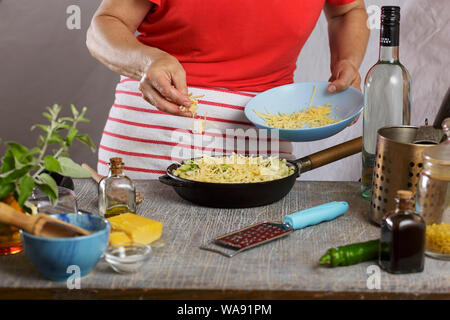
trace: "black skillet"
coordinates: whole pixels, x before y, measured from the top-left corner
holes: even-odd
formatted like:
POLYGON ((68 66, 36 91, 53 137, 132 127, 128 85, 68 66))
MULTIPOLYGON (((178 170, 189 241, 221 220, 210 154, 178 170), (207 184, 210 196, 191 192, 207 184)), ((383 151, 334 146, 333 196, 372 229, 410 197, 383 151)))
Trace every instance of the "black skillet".
POLYGON ((199 205, 203 206, 219 208, 246 208, 266 205, 277 201, 283 198, 292 188, 297 178, 303 173, 357 153, 361 152, 362 148, 362 137, 360 137, 349 141, 296 160, 287 162, 287 166, 293 166, 295 170, 292 175, 279 179, 270 181, 253 183, 216 183, 200 182, 189 180, 175 176, 172 172, 178 168, 181 164, 177 163, 171 164, 167 169, 166 175, 160 176, 159 181, 167 185, 172 186, 178 195, 184 199, 199 205))

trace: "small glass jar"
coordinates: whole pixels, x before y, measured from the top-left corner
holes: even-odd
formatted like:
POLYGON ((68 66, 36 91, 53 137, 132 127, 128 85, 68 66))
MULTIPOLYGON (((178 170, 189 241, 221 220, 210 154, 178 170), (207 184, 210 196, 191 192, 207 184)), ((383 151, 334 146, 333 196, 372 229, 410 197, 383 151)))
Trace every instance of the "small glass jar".
POLYGON ((423 218, 427 226, 426 231, 426 255, 438 259, 450 260, 450 129, 450 118, 446 118, 443 123, 443 128, 447 138, 444 142, 436 146, 428 148, 422 153, 423 163, 423 169, 420 174, 419 182, 417 187, 416 204, 416 210, 423 218))
POLYGON ((131 273, 136 272, 142 269, 143 264, 148 261, 152 254, 152 249, 150 245, 134 242, 130 242, 126 243, 122 243, 114 245, 110 245, 107 249, 105 253, 105 258, 106 262, 110 265, 113 270, 119 273, 131 273))
POLYGON ((75 192, 69 188, 58 186, 58 200, 56 204, 52 203, 50 198, 45 194, 37 188, 34 189, 32 194, 28 200, 28 204, 36 206, 35 207, 36 212, 48 214, 71 213, 78 213, 78 206, 75 192))
POLYGON ((110 168, 109 175, 104 177, 99 183, 98 188, 98 194, 99 212, 100 216, 107 218, 127 212, 132 213, 136 213, 136 190, 133 181, 123 173, 124 165, 122 158, 118 157, 110 158, 110 168))

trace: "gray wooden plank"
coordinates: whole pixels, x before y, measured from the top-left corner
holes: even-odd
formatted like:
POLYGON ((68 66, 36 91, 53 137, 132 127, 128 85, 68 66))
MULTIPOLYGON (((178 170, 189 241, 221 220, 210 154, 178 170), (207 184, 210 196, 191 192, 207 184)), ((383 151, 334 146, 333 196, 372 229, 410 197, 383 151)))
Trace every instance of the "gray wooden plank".
MULTIPOLYGON (((376 262, 367 262, 347 267, 328 269, 317 265, 318 258, 330 247, 378 238, 380 231, 378 227, 368 222, 369 203, 360 197, 359 184, 352 182, 308 182, 298 181, 291 192, 283 199, 271 205, 246 209, 219 209, 200 207, 181 199, 171 188, 154 181, 136 181, 137 188, 145 194, 145 201, 138 206, 138 214, 164 222, 164 227, 170 239, 165 247, 155 250, 152 257, 139 273, 131 274, 116 274, 102 259, 91 274, 81 280, 81 287, 87 294, 93 290, 115 291, 115 296, 132 292, 137 295, 165 290, 177 297, 177 292, 209 291, 216 292, 253 292, 252 296, 258 297, 271 292, 285 293, 304 292, 324 296, 335 293, 346 294, 399 293, 418 296, 427 294, 449 296, 450 288, 450 262, 426 258, 424 272, 418 274, 396 275, 381 272, 381 289, 373 290, 367 288, 368 267, 376 262), (350 211, 335 220, 296 231, 287 237, 244 252, 230 259, 198 248, 202 244, 214 237, 254 223, 266 220, 273 221, 281 220, 284 215, 334 200, 350 203, 350 211)), ((67 283, 49 281, 43 278, 22 252, 16 255, 0 257, 0 292, 7 290, 30 290, 34 289, 64 291, 67 283)), ((90 180, 76 180, 76 191, 80 208, 93 212, 97 212, 96 195, 96 184, 90 180)))

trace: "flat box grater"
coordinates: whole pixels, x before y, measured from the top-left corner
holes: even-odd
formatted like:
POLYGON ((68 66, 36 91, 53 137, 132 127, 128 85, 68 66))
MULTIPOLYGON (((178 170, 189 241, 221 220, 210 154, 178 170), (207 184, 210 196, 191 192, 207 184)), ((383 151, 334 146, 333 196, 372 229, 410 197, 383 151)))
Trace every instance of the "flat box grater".
POLYGON ((286 236, 296 230, 322 222, 331 220, 347 212, 349 207, 347 202, 331 202, 294 213, 284 217, 283 222, 261 222, 217 237, 199 248, 212 251, 223 255, 230 258, 243 251, 268 242, 286 236))

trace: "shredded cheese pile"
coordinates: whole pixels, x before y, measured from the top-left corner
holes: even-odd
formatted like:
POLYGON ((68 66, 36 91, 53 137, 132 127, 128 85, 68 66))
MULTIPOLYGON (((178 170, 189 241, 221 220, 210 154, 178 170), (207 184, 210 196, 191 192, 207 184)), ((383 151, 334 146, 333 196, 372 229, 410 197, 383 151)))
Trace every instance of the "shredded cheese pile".
POLYGON ((213 157, 203 154, 201 158, 187 161, 176 169, 172 173, 178 177, 201 182, 224 183, 250 183, 275 180, 283 178, 293 174, 295 170, 293 166, 287 166, 285 159, 280 159, 277 157, 269 157, 265 158, 261 156, 251 157, 240 155, 233 153, 231 156, 213 157))
POLYGON ((450 254, 450 224, 446 223, 442 223, 440 224, 434 224, 426 226, 426 246, 427 250, 438 253, 450 254))
POLYGON ((340 121, 335 119, 330 116, 331 112, 330 104, 326 104, 322 106, 313 107, 312 104, 316 90, 316 86, 314 86, 313 93, 308 108, 301 111, 290 114, 283 113, 273 114, 269 113, 265 107, 267 113, 261 113, 255 110, 253 111, 265 121, 265 125, 270 127, 284 129, 293 129, 309 127, 311 128, 323 126, 339 122, 340 121))

